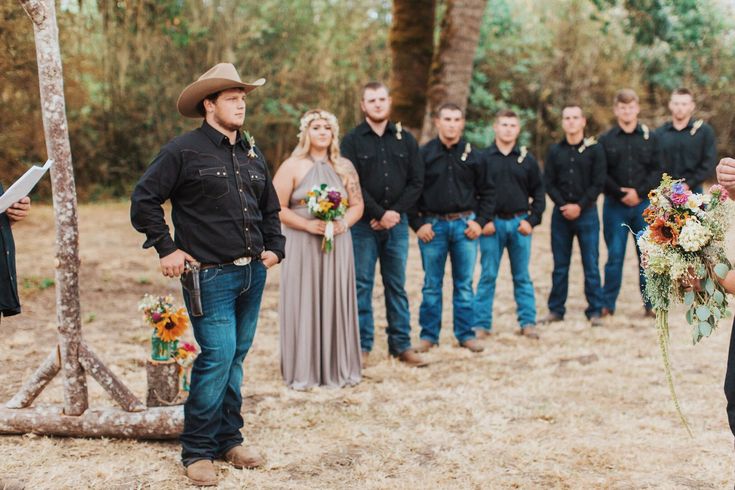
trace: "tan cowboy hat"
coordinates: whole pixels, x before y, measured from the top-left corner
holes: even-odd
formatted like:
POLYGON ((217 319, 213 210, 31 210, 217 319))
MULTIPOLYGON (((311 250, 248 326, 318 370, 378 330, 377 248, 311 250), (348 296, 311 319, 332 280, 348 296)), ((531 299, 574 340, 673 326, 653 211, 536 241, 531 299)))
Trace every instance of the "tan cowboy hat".
POLYGON ((177 102, 177 109, 183 116, 193 118, 201 118, 202 116, 197 110, 198 104, 204 100, 206 96, 223 90, 235 88, 243 88, 247 94, 256 88, 265 84, 266 80, 261 78, 251 83, 246 83, 242 82, 233 64, 229 63, 219 63, 198 78, 198 80, 187 86, 181 93, 177 102))

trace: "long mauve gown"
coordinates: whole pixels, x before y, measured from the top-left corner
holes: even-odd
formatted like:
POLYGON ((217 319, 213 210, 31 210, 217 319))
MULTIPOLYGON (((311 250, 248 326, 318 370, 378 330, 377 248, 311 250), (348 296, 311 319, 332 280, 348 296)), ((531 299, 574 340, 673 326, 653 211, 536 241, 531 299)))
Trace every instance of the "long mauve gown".
MULTIPOLYGON (((321 251, 322 237, 282 225, 286 240, 286 260, 282 263, 279 312, 280 319, 281 369, 286 385, 297 390, 316 386, 340 387, 359 383, 361 379, 361 360, 353 251, 351 233, 348 231, 335 237, 333 250, 327 254, 321 251)), ((304 204, 308 193, 314 186, 324 183, 347 195, 341 180, 329 163, 316 162, 292 193, 289 208, 306 219, 314 219, 304 204)))

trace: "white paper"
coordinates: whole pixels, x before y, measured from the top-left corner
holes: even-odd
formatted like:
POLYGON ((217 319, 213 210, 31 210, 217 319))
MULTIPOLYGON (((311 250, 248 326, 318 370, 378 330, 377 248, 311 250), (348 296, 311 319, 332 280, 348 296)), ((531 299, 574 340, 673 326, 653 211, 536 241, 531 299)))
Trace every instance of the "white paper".
POLYGON ((10 206, 29 194, 30 192, 40 180, 54 162, 50 159, 41 167, 36 165, 32 167, 24 174, 9 188, 0 197, 0 213, 6 211, 10 206))

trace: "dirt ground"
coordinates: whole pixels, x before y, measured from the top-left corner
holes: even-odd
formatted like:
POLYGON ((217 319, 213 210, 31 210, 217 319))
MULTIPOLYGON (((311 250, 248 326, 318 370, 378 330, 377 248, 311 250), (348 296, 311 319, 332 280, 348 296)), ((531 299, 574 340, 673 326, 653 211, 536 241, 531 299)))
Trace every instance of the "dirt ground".
MULTIPOLYGON (((245 438, 268 456, 266 468, 243 472, 217 462, 222 488, 348 488, 371 489, 488 488, 723 488, 733 486, 733 441, 727 425, 722 388, 730 329, 726 320, 712 337, 693 348, 680 310, 672 314, 672 358, 680 400, 695 434, 691 439, 678 421, 666 385, 652 320, 643 320, 631 241, 617 314, 602 328, 591 329, 583 317, 582 271, 575 244, 567 319, 542 329, 539 343, 518 336, 507 255, 503 262, 495 304, 496 332, 479 356, 457 348, 451 333, 451 287, 446 279, 441 347, 430 352, 431 365, 424 369, 409 369, 388 358, 383 328, 377 328, 376 348, 360 385, 349 389, 297 392, 284 388, 279 371, 277 300, 279 271, 270 272, 254 347, 245 362, 244 396, 245 438)), ((144 400, 149 329, 142 325, 136 306, 143 293, 173 293, 180 303, 178 283, 160 276, 154 252, 140 249, 143 238, 129 226, 127 202, 81 206, 80 213, 83 334, 96 353, 144 400)), ((70 489, 187 488, 176 442, 57 438, 30 435, 0 438, 0 487, 70 489)), ((54 216, 50 207, 37 205, 30 219, 14 228, 24 314, 2 320, 0 327, 0 403, 9 399, 55 344, 53 269, 54 216)), ((539 315, 545 314, 552 265, 548 215, 534 234, 532 271, 539 315)), ((412 236, 408 280, 414 339, 418 337, 418 311, 423 276, 417 246, 412 236)), ((36 403, 59 403, 62 399, 61 381, 57 377, 36 403)), ((90 378, 90 404, 96 408, 114 404, 90 378)), ((375 289, 376 326, 386 326, 381 287, 375 289)))

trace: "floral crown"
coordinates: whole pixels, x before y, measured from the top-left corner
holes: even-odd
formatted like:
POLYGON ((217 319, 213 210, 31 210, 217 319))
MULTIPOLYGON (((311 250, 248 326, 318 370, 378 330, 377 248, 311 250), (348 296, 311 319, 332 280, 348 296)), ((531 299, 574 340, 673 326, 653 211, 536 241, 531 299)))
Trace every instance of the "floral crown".
POLYGON ((331 126, 334 137, 337 137, 339 126, 336 116, 326 111, 317 111, 313 112, 309 112, 300 119, 299 130, 297 137, 300 140, 304 132, 313 121, 322 119, 327 121, 331 126))

